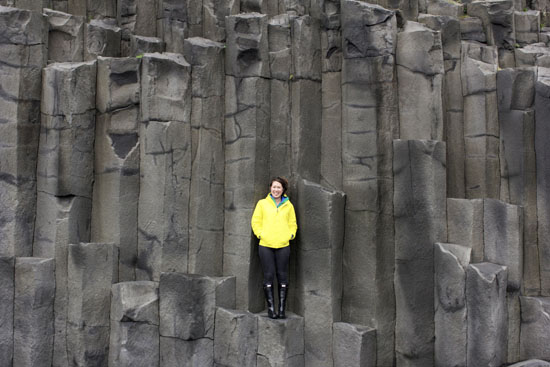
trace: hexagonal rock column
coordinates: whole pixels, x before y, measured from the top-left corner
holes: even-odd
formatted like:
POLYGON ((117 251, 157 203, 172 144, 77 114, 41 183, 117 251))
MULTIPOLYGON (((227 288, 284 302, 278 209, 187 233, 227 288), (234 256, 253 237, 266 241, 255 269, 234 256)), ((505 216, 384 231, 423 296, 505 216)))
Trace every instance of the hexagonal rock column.
POLYGON ((514 12, 515 31, 516 41, 520 46, 524 46, 530 44, 537 43, 539 42, 540 22, 540 12, 533 10, 529 10, 527 11, 518 11, 514 12))
POLYGON ((200 38, 188 38, 184 45, 184 55, 191 65, 192 83, 192 110, 191 114, 192 140, 191 171, 189 214, 189 255, 188 272, 212 276, 221 276, 223 269, 224 186, 224 143, 223 139, 224 121, 224 83, 225 79, 224 66, 224 48, 223 44, 200 38))
POLYGON ((270 102, 271 106, 270 123, 270 155, 269 160, 271 177, 282 176, 287 177, 291 177, 291 131, 291 108, 292 104, 291 93, 291 74, 294 79, 292 72, 292 57, 291 24, 292 17, 287 14, 281 14, 270 19, 268 24, 269 46, 269 57, 271 77, 270 82, 270 102))
POLYGON ((540 263, 541 296, 550 296, 550 196, 546 194, 550 188, 550 145, 544 137, 550 135, 550 69, 544 68, 538 68, 538 74, 535 91, 535 144, 537 175, 536 174, 537 186, 537 200, 538 236, 540 263))
POLYGON ((332 339, 333 349, 334 367, 372 367, 376 366, 376 330, 360 325, 339 322, 333 324, 333 334, 332 339))
POLYGON ((280 320, 273 320, 268 318, 266 314, 258 315, 258 344, 257 367, 299 367, 304 366, 304 319, 297 315, 291 313, 287 313, 287 318, 280 320))
POLYGON ((0 4, 3 5, 11 6, 15 8, 29 10, 36 12, 39 14, 41 13, 44 7, 49 7, 50 1, 48 0, 37 0, 39 1, 31 0, 4 0, 0 2, 0 4))
POLYGON ((466 366, 467 326, 466 287, 466 269, 470 262, 471 249, 464 246, 445 243, 436 243, 434 249, 434 299, 435 315, 434 319, 435 331, 435 340, 434 353, 436 366, 466 366))
POLYGON ((448 239, 449 243, 459 244, 471 248, 471 262, 475 263, 484 261, 484 228, 483 224, 484 216, 484 212, 483 199, 455 199, 447 198, 447 217, 448 239))
POLYGON ((51 62, 80 62, 84 60, 84 40, 85 18, 83 17, 49 9, 44 9, 44 13, 47 19, 49 25, 48 46, 48 60, 51 62))
POLYGON ((70 244, 68 255, 68 308, 67 331, 67 348, 68 360, 75 364, 85 366, 107 366, 108 360, 110 325, 111 293, 112 284, 118 282, 118 249, 114 244, 94 243, 70 244))
POLYGON ((11 366, 13 359, 13 335, 14 310, 15 278, 15 257, 0 257, 0 284, 3 284, 0 288, 0 324, 2 327, 0 330, 0 364, 4 366, 11 366))
POLYGON ((130 47, 126 55, 122 49, 121 51, 123 56, 125 55, 132 57, 136 57, 142 55, 146 53, 162 53, 165 51, 166 45, 160 38, 154 37, 150 37, 130 35, 130 47))
POLYGON ((202 17, 203 33, 202 37, 218 42, 222 42, 226 40, 225 23, 225 17, 228 16, 238 14, 240 11, 240 0, 228 0, 224 1, 212 0, 202 0, 202 17))
POLYGON ((515 51, 516 63, 518 67, 527 66, 538 66, 547 68, 550 67, 550 49, 543 43, 536 43, 534 44, 527 45, 521 48, 516 48, 515 51))
POLYGON ((135 265, 137 258, 137 223, 139 188, 139 143, 138 139, 140 83, 140 60, 135 58, 121 59, 99 57, 98 62, 97 89, 97 106, 98 112, 95 143, 95 175, 93 199, 91 242, 110 242, 118 244, 120 253, 119 281, 135 281, 135 265))
MULTIPOLYGON (((13 352, 13 365, 22 367, 33 366, 48 366, 52 364, 54 328, 53 324, 55 284, 55 263, 53 259, 39 258, 28 258, 22 257, 15 260, 15 290, 13 322, 14 331, 13 352)), ((9 362, 6 366, 12 365, 9 362)))
POLYGON ((212 365, 214 354, 214 331, 216 307, 235 309, 235 277, 209 277, 200 275, 171 272, 173 273, 161 273, 159 289, 160 303, 160 345, 161 365, 169 367, 176 366, 202 366, 212 365))
POLYGON ((468 319, 467 366, 485 366, 492 367, 500 366, 506 361, 507 353, 507 310, 506 299, 507 271, 506 267, 490 263, 469 264, 467 271, 466 292, 468 319))
POLYGON ((158 6, 157 1, 141 0, 121 0, 117 2, 117 22, 121 30, 121 55, 125 56, 129 54, 131 36, 134 35, 151 37, 155 37, 157 34, 157 14, 158 6))
POLYGON ((520 297, 521 305, 521 335, 520 354, 522 359, 537 358, 546 360, 550 359, 550 353, 548 349, 549 337, 548 332, 548 328, 550 324, 550 298, 546 297, 520 297))
MULTIPOLYGON (((464 14, 460 9, 460 14, 456 17, 444 15, 438 15, 420 14, 418 20, 433 30, 441 33, 444 69, 442 99, 443 109, 444 139, 447 144, 447 183, 448 197, 461 198, 465 197, 464 176, 464 142, 463 101, 461 82, 461 37, 459 17, 464 14)), ((434 5, 438 4, 452 6, 459 6, 454 3, 441 2, 429 4, 434 5)))
POLYGON ((182 55, 167 53, 162 54, 145 54, 142 59, 141 79, 140 128, 140 191, 138 207, 138 260, 136 270, 136 279, 158 281, 162 271, 187 271, 188 255, 189 194, 191 173, 191 68, 182 55))
POLYGON ((434 365, 434 243, 447 239, 446 208, 445 143, 426 140, 394 140, 393 170, 394 174, 395 252, 396 335, 396 350, 397 366, 411 366, 426 367, 434 365))
POLYGON ((216 310, 214 334, 214 366, 227 367, 256 367, 258 343, 258 317, 250 312, 233 310, 218 307, 216 310))
POLYGON ((36 206, 36 167, 40 121, 39 109, 41 96, 41 70, 46 63, 47 51, 47 23, 39 13, 19 9, 0 6, 0 33, 3 39, 0 45, 0 80, 1 90, 0 109, 2 113, 0 120, 0 193, 2 199, 0 203, 0 256, 31 256, 36 206))
POLYGON ((202 6, 199 4, 203 1, 193 0, 184 1, 158 0, 157 23, 157 36, 163 39, 166 44, 166 51, 176 53, 183 53, 184 39, 191 37, 202 36, 202 6))
POLYGON ((498 198, 500 193, 499 150, 499 130, 497 109, 496 76, 497 69, 496 48, 470 43, 463 42, 461 78, 462 82, 462 91, 464 98, 464 121, 466 198, 498 198))
POLYGON ((291 73, 293 77, 290 82, 291 92, 291 108, 290 112, 291 134, 291 159, 290 163, 292 176, 298 175, 302 178, 316 182, 320 181, 321 134, 322 128, 321 120, 322 116, 321 73, 321 48, 319 24, 314 18, 306 15, 291 20, 291 44, 292 66, 291 73))
POLYGON ((342 43, 343 51, 342 74, 342 164, 343 190, 347 196, 345 220, 342 317, 347 321, 375 328, 378 334, 377 353, 377 366, 394 365, 395 299, 393 289, 394 257, 392 147, 391 142, 397 137, 398 118, 397 82, 394 70, 397 26, 395 13, 378 6, 354 0, 347 0, 342 3, 342 43))
POLYGON ((399 93, 399 104, 400 138, 407 140, 416 139, 443 140, 443 116, 442 87, 444 70, 442 46, 440 33, 432 30, 420 23, 408 21, 403 31, 398 33, 396 57, 398 87, 399 93))
POLYGON ((306 366, 333 366, 332 356, 331 327, 333 323, 341 320, 342 284, 342 258, 344 234, 344 215, 345 197, 344 193, 331 190, 306 180, 299 180, 298 185, 297 219, 300 224, 300 239, 297 244, 296 259, 295 311, 304 317, 305 355, 306 366))
POLYGON ((160 357, 159 352, 159 300, 158 283, 147 281, 136 281, 119 283, 112 286, 111 310, 110 314, 111 324, 109 354, 109 365, 124 367, 152 367, 159 366, 160 357))
POLYGON ((85 29, 84 60, 95 60, 98 56, 111 57, 119 57, 121 54, 121 28, 117 27, 115 20, 96 20, 95 19, 87 23, 85 29))
POLYGON ((324 186, 338 190, 342 190, 342 141, 341 137, 342 127, 342 95, 341 78, 343 54, 342 49, 342 37, 340 17, 340 1, 322 1, 321 18, 321 43, 322 75, 322 120, 321 143, 321 165, 320 172, 321 178, 320 183, 324 186))
POLYGON ((515 67, 514 52, 515 43, 514 20, 514 0, 493 0, 489 1, 475 1, 468 4, 467 8, 467 12, 469 16, 481 18, 487 37, 487 45, 496 45, 498 48, 498 65, 502 68, 511 67, 515 67))
POLYGON ((523 295, 538 295, 540 291, 540 281, 539 254, 537 236, 537 194, 535 143, 535 125, 534 102, 536 75, 535 67, 518 69, 504 69, 497 72, 497 80, 498 110, 500 128, 501 200, 514 204, 523 206, 523 254, 524 260, 523 283, 523 295))
POLYGON ((261 289, 261 273, 259 259, 257 252, 257 239, 253 238, 250 223, 255 204, 267 194, 269 182, 269 160, 270 98, 269 67, 267 20, 267 16, 253 13, 226 17, 227 42, 225 68, 226 77, 225 88, 225 205, 223 274, 235 275, 237 280, 237 308, 258 311, 263 310, 264 300, 261 289))

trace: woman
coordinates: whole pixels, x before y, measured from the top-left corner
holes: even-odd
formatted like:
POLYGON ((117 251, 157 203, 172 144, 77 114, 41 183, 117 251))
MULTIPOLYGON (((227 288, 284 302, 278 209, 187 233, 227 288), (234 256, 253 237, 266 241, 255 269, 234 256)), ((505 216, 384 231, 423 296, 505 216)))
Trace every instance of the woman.
POLYGON ((254 234, 259 238, 259 254, 264 276, 263 286, 268 308, 268 316, 273 319, 280 318, 285 318, 285 311, 288 288, 288 266, 290 254, 289 241, 295 238, 297 229, 296 218, 294 208, 286 195, 288 187, 288 180, 277 176, 270 181, 270 192, 265 199, 261 199, 257 204, 253 214, 251 223, 254 234), (278 315, 275 311, 273 285, 275 272, 279 286, 279 310, 278 315))

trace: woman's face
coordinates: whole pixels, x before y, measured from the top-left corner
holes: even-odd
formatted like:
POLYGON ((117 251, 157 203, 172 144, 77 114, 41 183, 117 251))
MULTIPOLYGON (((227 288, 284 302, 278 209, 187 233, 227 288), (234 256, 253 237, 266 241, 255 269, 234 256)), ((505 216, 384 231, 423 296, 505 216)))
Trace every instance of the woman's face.
POLYGON ((271 184, 271 195, 276 199, 281 197, 283 193, 283 188, 282 184, 277 181, 273 181, 271 184))

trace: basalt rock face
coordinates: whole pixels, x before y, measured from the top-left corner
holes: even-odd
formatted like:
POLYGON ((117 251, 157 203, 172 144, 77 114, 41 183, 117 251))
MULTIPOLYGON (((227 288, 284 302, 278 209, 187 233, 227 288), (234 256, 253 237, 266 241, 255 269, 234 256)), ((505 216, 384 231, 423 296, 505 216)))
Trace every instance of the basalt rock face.
POLYGON ((329 366, 426 367, 544 366, 548 364, 550 273, 550 32, 550 3, 546 0, 374 0, 369 2, 356 0, 0 0, 0 366, 69 366, 318 367, 329 366), (266 316, 257 240, 249 224, 256 202, 269 194, 270 176, 289 178, 288 195, 296 210, 299 232, 290 243, 289 288, 286 320, 272 320, 266 316))

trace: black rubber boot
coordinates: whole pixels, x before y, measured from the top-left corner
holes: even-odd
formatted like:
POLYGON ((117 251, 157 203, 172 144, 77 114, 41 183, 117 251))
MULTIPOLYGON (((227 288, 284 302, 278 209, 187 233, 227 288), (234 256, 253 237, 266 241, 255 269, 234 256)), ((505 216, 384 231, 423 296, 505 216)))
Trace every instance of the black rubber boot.
POLYGON ((275 312, 274 297, 273 286, 270 284, 268 284, 263 287, 266 300, 267 303, 267 307, 268 317, 272 319, 277 319, 278 317, 276 313, 275 312))
POLYGON ((286 307, 286 303, 288 288, 288 284, 279 284, 279 317, 280 319, 284 319, 286 318, 285 311, 286 307))

